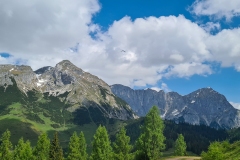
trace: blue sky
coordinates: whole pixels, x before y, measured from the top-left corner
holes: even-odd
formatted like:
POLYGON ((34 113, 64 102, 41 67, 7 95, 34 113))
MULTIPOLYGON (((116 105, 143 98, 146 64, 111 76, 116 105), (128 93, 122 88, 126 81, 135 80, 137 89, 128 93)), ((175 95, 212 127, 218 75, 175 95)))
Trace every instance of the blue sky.
POLYGON ((8 0, 0 6, 0 64, 24 64, 32 66, 34 70, 44 66, 52 66, 64 59, 68 59, 84 70, 96 75, 110 84, 120 83, 136 89, 152 88, 157 90, 174 91, 184 95, 203 87, 210 87, 222 94, 236 107, 240 107, 240 8, 240 1, 216 0, 153 0, 149 1, 143 0, 116 0, 112 1, 106 0, 71 0, 67 1, 61 0, 44 1, 40 0, 26 0, 18 1, 8 0))
MULTIPOLYGON (((102 7, 101 11, 95 15, 93 19, 95 23, 98 23, 105 31, 114 21, 118 20, 127 15, 132 19, 141 18, 152 16, 158 17, 163 16, 168 16, 173 15, 177 16, 180 14, 184 15, 186 18, 194 22, 200 21, 207 22, 217 22, 221 24, 221 29, 229 29, 234 28, 240 26, 240 17, 234 17, 229 23, 224 19, 219 20, 215 20, 210 17, 206 16, 198 17, 190 13, 189 9, 194 2, 194 0, 188 0, 182 1, 170 0, 166 1, 162 0, 144 1, 146 0, 117 0, 113 1, 105 0, 100 0, 102 7)), ((234 67, 226 67, 222 68, 218 65, 215 69, 213 74, 207 76, 195 75, 188 77, 180 78, 178 77, 164 78, 157 83, 159 88, 161 88, 161 84, 166 83, 169 90, 178 92, 183 95, 185 95, 200 88, 206 87, 210 87, 221 93, 225 95, 229 101, 236 102, 240 102, 240 72, 237 72, 234 67)), ((141 89, 145 87, 137 87, 133 87, 137 89, 141 89)), ((215 34, 219 31, 215 31, 210 34, 215 34)), ((148 87, 152 87, 150 84, 148 87)))

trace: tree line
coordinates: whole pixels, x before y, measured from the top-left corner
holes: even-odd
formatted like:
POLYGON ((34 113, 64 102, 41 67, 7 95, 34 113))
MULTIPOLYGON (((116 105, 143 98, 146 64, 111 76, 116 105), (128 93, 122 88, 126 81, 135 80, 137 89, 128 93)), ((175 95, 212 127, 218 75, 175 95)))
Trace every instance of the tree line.
MULTIPOLYGON (((163 121, 160 117, 158 107, 153 106, 149 112, 146 116, 144 123, 141 128, 141 133, 136 142, 134 146, 130 144, 130 137, 126 135, 126 129, 121 127, 120 131, 116 134, 115 142, 111 143, 106 127, 100 125, 97 129, 94 135, 92 143, 92 152, 88 155, 86 150, 87 144, 83 132, 79 132, 79 136, 75 131, 70 138, 67 152, 64 157, 63 151, 60 145, 57 132, 56 131, 52 140, 51 141, 46 133, 41 134, 38 138, 36 146, 32 147, 29 140, 25 141, 22 137, 14 148, 10 140, 11 133, 8 130, 3 133, 0 142, 0 159, 3 160, 64 160, 62 159, 71 160, 113 160, 156 160, 161 157, 162 153, 166 146, 165 141, 166 139, 163 133, 164 129, 164 125, 163 121)), ((175 143, 175 155, 186 155, 186 143, 182 134, 179 134, 177 139, 175 143)))
MULTIPOLYGON (((190 151, 198 155, 200 155, 202 151, 207 151, 208 147, 209 146, 211 142, 218 141, 223 141, 227 139, 229 139, 230 143, 240 139, 235 135, 239 135, 239 130, 231 130, 231 132, 229 135, 229 131, 223 130, 217 130, 213 128, 203 125, 192 125, 187 123, 183 123, 183 122, 177 124, 173 121, 168 120, 164 120, 164 133, 163 133, 166 138, 165 143, 165 150, 167 150, 174 147, 175 142, 178 137, 179 133, 183 135, 187 145, 187 151, 190 151)), ((130 120, 126 126, 125 126, 127 131, 127 135, 131 137, 131 142, 133 145, 138 138, 141 133, 141 128, 140 130, 139 126, 144 125, 144 118, 140 118, 137 120, 130 120)), ((114 137, 112 137, 112 140, 114 140, 114 137)))

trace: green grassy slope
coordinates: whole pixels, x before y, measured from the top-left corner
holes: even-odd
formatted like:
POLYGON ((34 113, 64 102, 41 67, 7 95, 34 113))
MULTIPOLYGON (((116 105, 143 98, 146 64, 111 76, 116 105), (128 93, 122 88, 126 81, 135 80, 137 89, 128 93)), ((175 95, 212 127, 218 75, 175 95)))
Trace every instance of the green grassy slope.
POLYGON ((7 129, 11 130, 12 135, 11 140, 14 146, 20 138, 29 139, 34 145, 37 141, 37 137, 40 133, 47 132, 50 138, 52 137, 55 131, 58 131, 60 140, 63 146, 66 147, 68 143, 70 137, 74 131, 78 132, 83 131, 85 134, 88 143, 89 145, 95 132, 99 124, 106 125, 109 130, 113 130, 113 132, 116 132, 115 124, 119 125, 118 124, 117 120, 112 119, 108 119, 94 102, 89 102, 89 106, 83 106, 79 109, 72 113, 66 109, 71 105, 66 102, 65 97, 67 97, 67 92, 57 97, 49 96, 48 93, 43 94, 36 91, 30 91, 25 94, 19 90, 14 79, 12 79, 13 85, 6 88, 0 86, 0 135, 7 129))

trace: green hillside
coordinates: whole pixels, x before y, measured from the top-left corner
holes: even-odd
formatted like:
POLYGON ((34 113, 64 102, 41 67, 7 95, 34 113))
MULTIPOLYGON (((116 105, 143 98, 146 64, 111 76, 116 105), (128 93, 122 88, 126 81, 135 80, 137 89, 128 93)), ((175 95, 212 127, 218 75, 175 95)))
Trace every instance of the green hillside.
POLYGON ((19 90, 14 79, 12 79, 14 85, 10 85, 6 88, 2 86, 0 89, 0 135, 8 128, 12 134, 11 140, 13 144, 16 144, 20 137, 31 140, 33 145, 36 143, 38 135, 46 131, 51 139, 55 131, 59 131, 59 137, 63 146, 68 143, 69 138, 75 130, 78 132, 83 131, 86 136, 87 141, 89 144, 99 124, 106 125, 109 130, 115 132, 117 131, 115 125, 121 125, 121 121, 106 118, 106 117, 95 103, 89 101, 89 106, 83 106, 79 109, 74 112, 70 112, 66 109, 71 105, 66 102, 67 93, 57 96, 59 97, 49 96, 47 92, 43 94, 36 91, 30 91, 25 94, 19 90))

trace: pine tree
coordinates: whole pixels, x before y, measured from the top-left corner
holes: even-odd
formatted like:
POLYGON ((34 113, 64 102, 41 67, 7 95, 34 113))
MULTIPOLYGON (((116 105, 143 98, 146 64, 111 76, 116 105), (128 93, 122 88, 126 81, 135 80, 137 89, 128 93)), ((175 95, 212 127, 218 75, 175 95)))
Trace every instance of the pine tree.
POLYGON ((126 135, 126 131, 124 127, 122 127, 118 134, 116 136, 116 140, 113 144, 114 155, 114 159, 119 160, 131 160, 133 159, 133 155, 130 153, 132 149, 132 147, 129 143, 130 141, 130 137, 126 135))
POLYGON ((20 139, 14 150, 14 158, 12 159, 17 160, 31 160, 33 159, 32 148, 30 142, 31 141, 26 141, 26 144, 23 139, 24 138, 20 138, 20 139))
POLYGON ((94 134, 93 145, 91 156, 90 159, 93 160, 108 160, 112 159, 112 149, 110 143, 110 142, 106 128, 103 126, 102 128, 101 124, 96 131, 95 136, 94 134))
POLYGON ((46 133, 41 134, 38 138, 38 141, 33 153, 35 156, 37 160, 48 160, 49 155, 50 141, 46 133))
POLYGON ((86 141, 84 135, 83 131, 82 133, 81 131, 79 137, 80 149, 80 153, 81 157, 80 160, 87 160, 88 156, 86 150, 87 149, 86 146, 87 146, 86 141))
POLYGON ((11 150, 12 148, 12 143, 10 142, 10 138, 11 134, 9 130, 6 130, 2 135, 1 139, 0 140, 0 159, 3 160, 11 160, 12 158, 11 150))
POLYGON ((80 132, 80 133, 79 137, 78 137, 76 132, 75 131, 70 139, 69 146, 68 156, 67 159, 70 160, 85 160, 87 159, 86 144, 85 138, 83 132, 80 132))
POLYGON ((70 136, 69 148, 68 155, 67 159, 70 160, 79 160, 81 157, 80 151, 80 147, 79 138, 76 132, 75 131, 71 137, 70 136))
POLYGON ((55 132, 54 137, 52 141, 50 146, 49 157, 50 160, 63 160, 63 151, 59 143, 58 134, 59 133, 55 132))
POLYGON ((177 140, 175 142, 175 149, 174 154, 178 156, 182 156, 186 155, 186 150, 187 146, 185 141, 184 140, 184 136, 181 134, 179 134, 177 140))
POLYGON ((33 157, 33 152, 30 141, 28 139, 25 144, 25 151, 24 149, 25 155, 25 159, 23 160, 32 160, 34 156, 33 157))
POLYGON ((165 138, 163 134, 164 126, 163 121, 160 117, 159 111, 157 107, 155 106, 153 106, 148 113, 145 118, 144 124, 142 128, 142 133, 137 141, 137 147, 138 149, 137 154, 142 156, 141 159, 147 159, 154 160, 158 159, 161 155, 161 149, 162 151, 165 147, 165 143, 164 145, 165 138))

